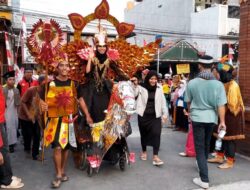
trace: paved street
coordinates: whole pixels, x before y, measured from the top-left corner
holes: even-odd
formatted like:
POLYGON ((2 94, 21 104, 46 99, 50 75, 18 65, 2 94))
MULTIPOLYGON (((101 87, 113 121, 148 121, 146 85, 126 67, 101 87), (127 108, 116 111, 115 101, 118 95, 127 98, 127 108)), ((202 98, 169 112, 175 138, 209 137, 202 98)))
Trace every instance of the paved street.
MULTIPOLYGON (((160 156, 165 162, 164 167, 154 167, 151 162, 151 154, 148 161, 139 161, 140 143, 138 129, 134 119, 133 122, 133 133, 128 139, 129 144, 131 151, 136 153, 136 163, 129 167, 125 172, 121 172, 118 166, 113 166, 107 163, 104 163, 101 168, 99 174, 95 175, 92 177, 88 177, 85 171, 75 169, 72 159, 70 159, 68 167, 68 174, 70 177, 70 181, 63 183, 60 189, 65 190, 83 189, 88 190, 111 190, 115 189, 124 190, 166 190, 185 190, 198 189, 192 182, 192 178, 197 176, 197 170, 194 158, 185 158, 178 156, 178 153, 182 151, 184 147, 186 134, 181 132, 173 132, 171 129, 163 128, 160 156)), ((29 158, 26 158, 22 150, 22 146, 18 144, 17 151, 11 155, 14 174, 21 177, 25 183, 24 190, 43 190, 50 189, 50 183, 54 175, 54 170, 52 162, 52 152, 50 148, 46 150, 46 160, 43 165, 38 161, 34 161, 29 158)), ((216 165, 209 165, 210 178, 212 187, 211 190, 236 190, 240 189, 245 190, 250 189, 250 161, 244 158, 238 156, 236 159, 235 169, 223 171, 216 168, 216 165)), ((149 149, 149 153, 152 153, 152 149, 149 149)))

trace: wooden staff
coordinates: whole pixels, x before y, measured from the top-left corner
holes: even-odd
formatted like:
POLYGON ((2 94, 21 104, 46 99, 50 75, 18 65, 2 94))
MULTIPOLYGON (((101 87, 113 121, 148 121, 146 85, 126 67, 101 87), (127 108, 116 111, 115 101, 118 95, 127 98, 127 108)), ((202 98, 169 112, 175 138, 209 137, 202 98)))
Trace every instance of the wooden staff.
MULTIPOLYGON (((47 110, 44 114, 44 120, 45 126, 43 132, 43 138, 42 153, 42 164, 44 164, 44 160, 45 146, 45 132, 47 121, 48 115, 46 114, 48 114, 47 110)), ((47 104, 47 100, 48 86, 48 64, 46 64, 46 68, 45 79, 45 101, 47 104)))

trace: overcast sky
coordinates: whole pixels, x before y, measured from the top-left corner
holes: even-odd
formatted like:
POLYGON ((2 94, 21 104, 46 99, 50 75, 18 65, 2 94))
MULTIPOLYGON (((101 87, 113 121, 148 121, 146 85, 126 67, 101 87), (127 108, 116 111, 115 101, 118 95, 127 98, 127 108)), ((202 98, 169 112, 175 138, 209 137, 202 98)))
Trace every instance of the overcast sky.
MULTIPOLYGON (((94 12, 95 7, 99 5, 101 1, 102 0, 21 0, 21 5, 20 5, 22 9, 35 10, 37 10, 43 12, 47 12, 55 14, 66 15, 70 13, 78 13, 82 15, 83 16, 85 16, 93 12, 94 12)), ((119 21, 123 21, 124 19, 124 9, 126 8, 127 2, 130 0, 108 0, 108 1, 110 8, 110 14, 116 17, 119 21)))

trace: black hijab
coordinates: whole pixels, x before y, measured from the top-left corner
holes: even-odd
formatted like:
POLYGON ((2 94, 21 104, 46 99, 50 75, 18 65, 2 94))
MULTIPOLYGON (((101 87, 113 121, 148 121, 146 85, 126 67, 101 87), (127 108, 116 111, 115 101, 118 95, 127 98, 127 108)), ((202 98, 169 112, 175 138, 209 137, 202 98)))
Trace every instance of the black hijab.
POLYGON ((229 72, 222 70, 219 71, 220 77, 220 79, 222 83, 226 83, 231 81, 233 79, 232 72, 233 71, 227 71, 229 72))
POLYGON ((102 64, 106 61, 107 57, 107 49, 106 52, 103 54, 99 53, 98 49, 97 51, 96 49, 96 56, 101 64, 102 64))
POLYGON ((149 71, 145 78, 144 82, 142 86, 148 90, 149 91, 155 91, 157 87, 157 83, 155 86, 151 86, 149 82, 150 78, 154 76, 156 76, 157 80, 158 78, 158 76, 156 71, 152 70, 150 71, 149 71))

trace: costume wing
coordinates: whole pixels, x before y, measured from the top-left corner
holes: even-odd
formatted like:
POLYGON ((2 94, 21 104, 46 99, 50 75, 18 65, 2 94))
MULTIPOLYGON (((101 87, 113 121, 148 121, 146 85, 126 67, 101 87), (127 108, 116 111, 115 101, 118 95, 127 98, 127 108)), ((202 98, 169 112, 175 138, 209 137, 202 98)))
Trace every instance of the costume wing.
MULTIPOLYGON (((121 70, 131 77, 138 69, 143 68, 149 65, 149 64, 153 59, 157 49, 159 46, 160 41, 156 41, 149 44, 143 47, 140 47, 136 45, 132 45, 122 38, 120 38, 113 41, 109 42, 108 47, 113 50, 117 50, 119 54, 119 59, 118 57, 117 62, 121 70)), ((114 54, 113 52, 112 55, 114 54)))
POLYGON ((74 40, 76 41, 72 41, 62 47, 63 52, 67 53, 68 57, 69 65, 70 63, 70 68, 69 77, 73 80, 77 81, 81 83, 85 83, 86 81, 86 70, 87 60, 81 59, 80 55, 78 55, 79 53, 79 51, 83 50, 88 49, 89 45, 87 42, 80 40, 74 40))

